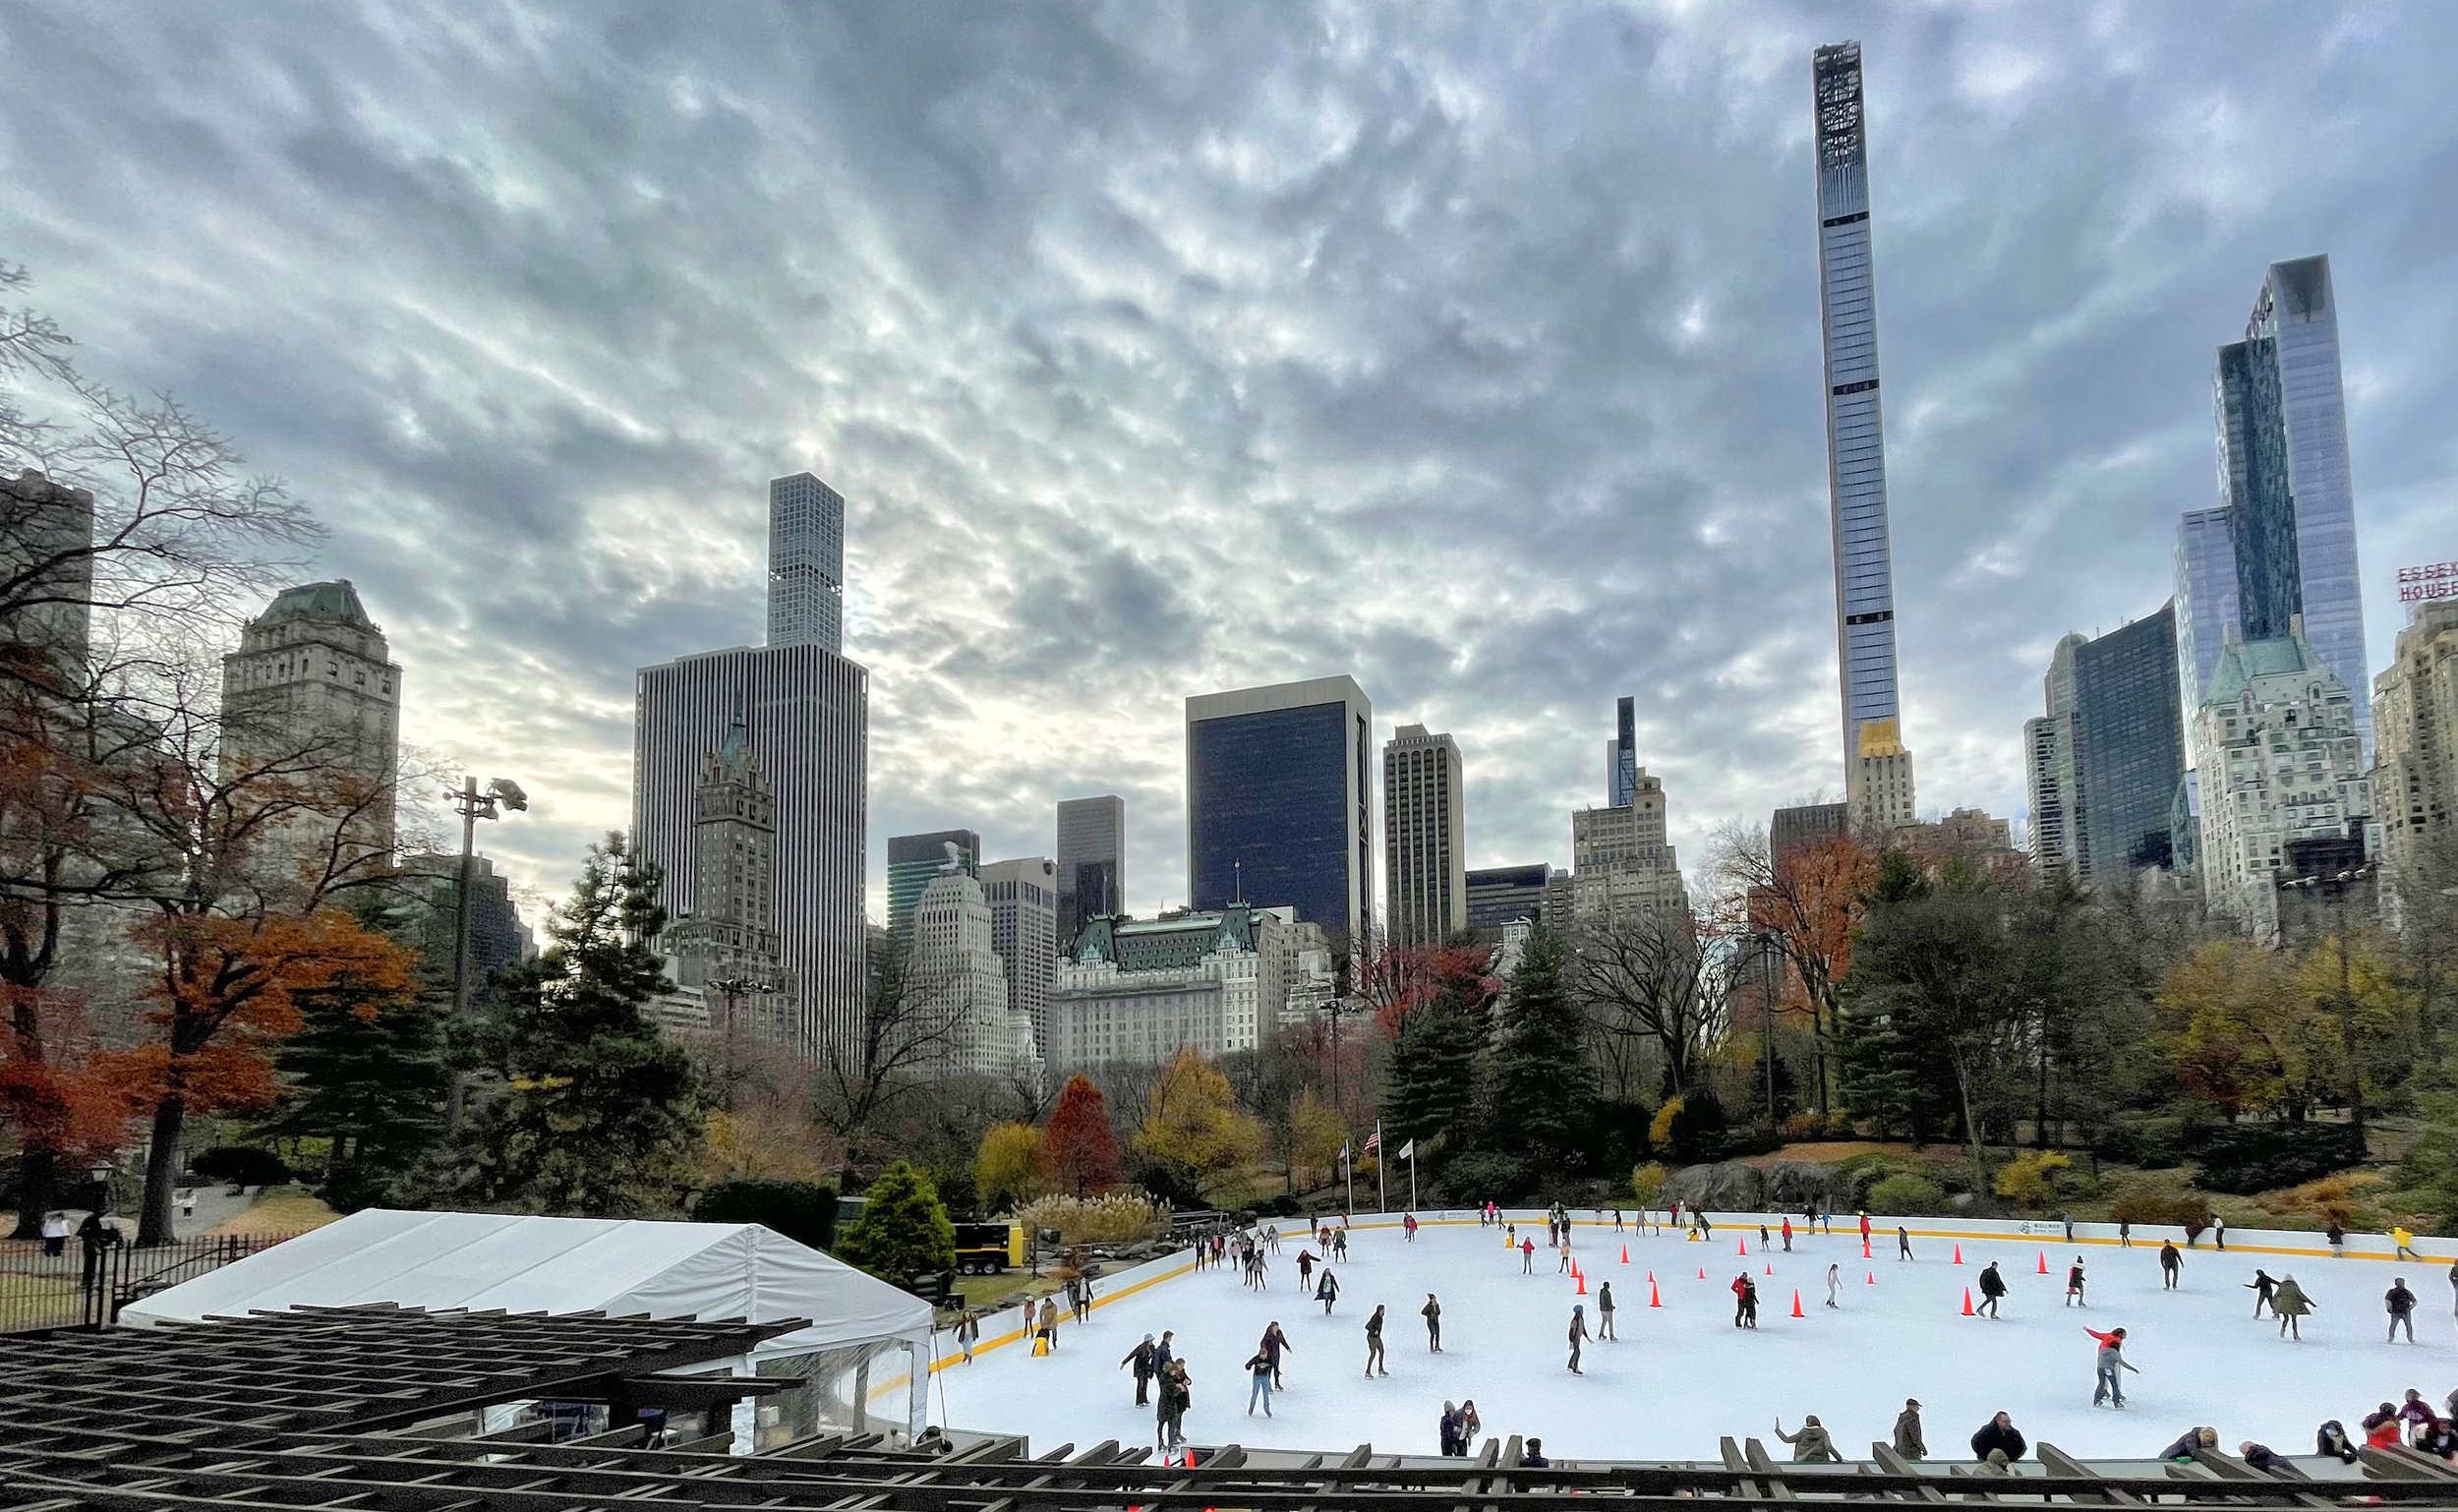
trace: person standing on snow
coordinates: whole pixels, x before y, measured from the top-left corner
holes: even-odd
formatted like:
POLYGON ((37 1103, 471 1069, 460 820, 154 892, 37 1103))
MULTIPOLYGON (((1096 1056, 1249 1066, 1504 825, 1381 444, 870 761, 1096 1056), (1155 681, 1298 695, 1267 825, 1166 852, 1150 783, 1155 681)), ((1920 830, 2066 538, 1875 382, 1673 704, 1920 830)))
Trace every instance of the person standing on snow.
POLYGON ((1978 1313, 1997 1319, 2001 1317, 2000 1305, 2007 1292, 2007 1286, 1995 1261, 1991 1261, 1980 1273, 1978 1281, 1983 1300, 1978 1313))
POLYGON ((1428 1292, 1426 1305, 1421 1310, 1428 1328, 1430 1353, 1440 1353, 1440 1323, 1441 1309, 1434 1293, 1428 1292))
POLYGON ((2120 1326, 2107 1334, 2086 1328, 2085 1332, 2099 1343, 2095 1358, 2095 1389, 2092 1404, 2095 1408, 2107 1400, 2114 1408, 2122 1409, 2124 1405, 2120 1371, 2140 1372, 2123 1358, 2122 1351, 2128 1331, 2120 1326))
POLYGON ((2066 1305, 2087 1307, 2084 1297, 2085 1287, 2084 1262, 2078 1254, 2069 1270, 2066 1289, 2066 1305))
POLYGON ((1599 1327, 1597 1336, 1600 1341, 1614 1339, 1613 1316, 1614 1308, 1609 1280, 1600 1284, 1598 1300, 1599 1311, 1599 1327))
POLYGON ((2182 1256, 2173 1240, 2163 1242, 2158 1260, 2163 1273, 2163 1290, 2173 1290, 2178 1288, 2181 1276, 2182 1256))
POLYGON ((1899 1262, 1909 1261, 1914 1257, 1908 1235, 1907 1227, 1899 1225, 1898 1232, 1899 1253, 1899 1262))
POLYGON ((1378 1303, 1365 1325, 1367 1348, 1365 1377, 1371 1378, 1378 1372, 1387 1376, 1387 1367, 1383 1367, 1384 1353, 1383 1330, 1385 1307, 1378 1303))
POLYGON ((2394 1342, 2402 1325, 2406 1330, 2408 1342, 2414 1343, 2412 1316, 2417 1301, 2414 1293, 2406 1286, 2403 1277, 2394 1277, 2393 1286, 2384 1293, 2385 1309, 2389 1317, 2387 1341, 2394 1342))
POLYGON ((1584 1305, 1575 1305, 1567 1332, 1569 1352, 1568 1359, 1568 1370, 1574 1375, 1583 1373, 1580 1367, 1582 1346, 1589 1336, 1584 1313, 1584 1305))
POLYGON ((1825 1306, 1830 1308, 1840 1309, 1840 1294, 1842 1286, 1839 1263, 1831 1263, 1827 1276, 1827 1290, 1828 1294, 1825 1306))
POLYGON ((1907 1399, 1904 1407, 1895 1422, 1892 1433, 1892 1448, 1906 1460, 1917 1461, 1925 1458, 1926 1450, 1922 1420, 1920 1416, 1921 1404, 1915 1399, 1907 1399))
POLYGON ((1523 1257, 1523 1274, 1532 1274, 1533 1256, 1535 1247, 1532 1237, 1523 1239, 1520 1246, 1523 1257))

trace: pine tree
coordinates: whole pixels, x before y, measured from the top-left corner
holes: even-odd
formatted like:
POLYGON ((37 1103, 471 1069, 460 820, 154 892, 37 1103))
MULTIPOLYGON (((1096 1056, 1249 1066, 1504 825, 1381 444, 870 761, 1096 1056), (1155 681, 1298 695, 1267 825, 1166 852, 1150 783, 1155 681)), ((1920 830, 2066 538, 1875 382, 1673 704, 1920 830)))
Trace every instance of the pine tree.
POLYGON ((860 1217, 840 1238, 837 1252, 841 1258, 881 1279, 903 1287, 918 1274, 952 1270, 956 1263, 954 1227, 929 1174, 902 1160, 883 1173, 869 1188, 860 1217))
POLYGON ((618 833, 593 848, 573 895, 548 927, 554 944, 539 960, 505 976, 497 1005, 477 1026, 474 1045, 496 1080, 457 1146, 465 1163, 446 1178, 448 1192, 462 1199, 567 1215, 614 1216, 672 1210, 691 1184, 702 1110, 689 1058, 646 1018, 644 1006, 671 986, 651 946, 666 925, 655 869, 637 862, 618 833))
POLYGON ((1582 1018, 1563 985, 1561 945, 1551 935, 1541 931, 1530 941, 1502 1002, 1499 1035, 1492 1054, 1490 1078, 1497 1133, 1507 1132, 1535 1169, 1560 1171, 1576 1168, 1594 1140, 1595 1071, 1587 1058, 1582 1018))
POLYGON ((280 1105, 257 1127, 260 1138, 272 1139, 324 1139, 328 1145, 322 1174, 328 1203, 345 1209, 383 1197, 392 1181, 410 1172, 435 1147, 442 1133, 441 1105, 446 1085, 442 1018, 432 1002, 417 992, 378 995, 352 983, 302 1001, 305 1028, 275 1051, 275 1067, 288 1088, 280 1105))
POLYGON ((1448 991, 1404 1018, 1385 1072, 1384 1115, 1391 1131, 1403 1139, 1444 1137, 1452 1146, 1465 1142, 1471 1129, 1480 1055, 1487 1035, 1483 1023, 1470 1013, 1458 992, 1448 991))

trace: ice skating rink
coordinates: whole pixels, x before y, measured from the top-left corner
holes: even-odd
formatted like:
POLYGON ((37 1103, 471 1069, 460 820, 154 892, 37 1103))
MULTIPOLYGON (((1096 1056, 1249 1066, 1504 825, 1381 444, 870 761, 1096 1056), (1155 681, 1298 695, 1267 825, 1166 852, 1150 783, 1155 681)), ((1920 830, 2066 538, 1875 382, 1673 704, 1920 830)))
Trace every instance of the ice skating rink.
MULTIPOLYGON (((1922 1401, 1931 1458, 1966 1459, 1969 1434, 2000 1408, 2031 1438, 2089 1456, 2152 1456, 2191 1425, 2214 1425, 2228 1450, 2250 1437, 2291 1454, 2311 1454, 2316 1424, 2336 1417, 2361 1438, 2360 1417, 2412 1385, 2437 1405, 2458 1381, 2448 1241, 2422 1241, 2423 1263, 2212 1251, 2208 1241, 2187 1253, 2181 1291, 2162 1292, 2156 1239, 2130 1249, 2036 1240, 1961 1241, 1964 1265, 1950 1264, 1953 1242, 1915 1237, 1916 1262, 1895 1260, 1891 1230, 1880 1230, 1870 1262, 1841 1217, 1834 1237, 1796 1237, 1794 1253, 1763 1255, 1752 1226, 1746 1263, 1734 1252, 1741 1231, 1720 1225, 1714 1243, 1613 1235, 1582 1219, 1573 1238, 1590 1293, 1581 1299, 1541 1245, 1530 1276, 1493 1228, 1429 1223, 1411 1245, 1397 1228, 1354 1228, 1333 1316, 1297 1291, 1294 1236, 1270 1263, 1268 1292, 1248 1291, 1233 1265, 1178 1276, 1097 1307, 1087 1326, 1063 1326, 1057 1353, 1040 1359, 1016 1342, 935 1372, 931 1419, 955 1427, 1024 1432, 1036 1453, 1067 1443, 1151 1443, 1154 1424, 1118 1361, 1145 1334, 1171 1328, 1194 1380, 1188 1443, 1434 1454, 1442 1403, 1474 1398, 1488 1436, 1538 1434, 1552 1457, 1714 1459, 1720 1435, 1772 1437, 1773 1418, 1819 1414, 1847 1457, 1865 1457, 1909 1395, 1922 1401), (2301 1344, 2279 1340, 2275 1321, 2253 1321, 2249 1282, 2256 1265, 2295 1275, 2316 1304, 2301 1344), (1292 1343, 1272 1419, 1247 1416, 1247 1360, 1274 1318, 1292 1343), (2093 1349, 2083 1327, 2129 1328, 2126 1410, 2091 1408, 2093 1349), (1564 1369, 1572 1305, 1584 1301, 1593 1333, 1598 1284, 1612 1283, 1619 1342, 1590 1342, 1579 1377, 1564 1369), (2418 1294, 2417 1346, 2385 1346, 2381 1296, 2396 1273, 2418 1294), (1961 1316, 1963 1290, 1993 1258, 2011 1286, 2002 1321, 1961 1316), (1744 1262, 1762 1288, 1760 1329, 1735 1331, 1728 1286, 1744 1262), (1383 1302, 1389 1376, 1362 1379, 1365 1320, 1383 1302), (2087 1311, 2062 1306, 2065 1268, 2079 1251, 2089 1279, 2087 1311), (1429 1355, 1420 1312, 1430 1290, 1442 1301, 1444 1354, 1429 1355), (1843 1264, 1842 1308, 1823 1308, 1828 1263, 1843 1264), (1648 1308, 1651 1269, 1664 1307, 1648 1308), (1787 1315, 1797 1287, 1806 1317, 1787 1315)), ((1014 1327, 1013 1311, 984 1321, 985 1343, 1014 1327)))

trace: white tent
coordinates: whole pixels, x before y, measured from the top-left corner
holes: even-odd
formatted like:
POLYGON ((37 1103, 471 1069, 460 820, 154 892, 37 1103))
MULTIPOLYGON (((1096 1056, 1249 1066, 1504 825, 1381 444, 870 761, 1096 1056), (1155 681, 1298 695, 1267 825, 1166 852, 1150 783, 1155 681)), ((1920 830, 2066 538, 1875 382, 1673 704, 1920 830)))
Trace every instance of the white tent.
MULTIPOLYGON (((769 1341, 733 1367, 763 1374, 810 1376, 815 1399, 833 1381, 858 1428, 874 1387, 875 1362, 891 1352, 904 1356, 907 1430, 922 1427, 933 1334, 929 1304, 763 1226, 366 1209, 127 1306, 120 1321, 141 1325, 293 1307, 391 1303, 407 1307, 776 1320, 808 1317, 812 1325, 769 1341)), ((737 1431, 737 1443, 748 1448, 753 1434, 737 1431)))

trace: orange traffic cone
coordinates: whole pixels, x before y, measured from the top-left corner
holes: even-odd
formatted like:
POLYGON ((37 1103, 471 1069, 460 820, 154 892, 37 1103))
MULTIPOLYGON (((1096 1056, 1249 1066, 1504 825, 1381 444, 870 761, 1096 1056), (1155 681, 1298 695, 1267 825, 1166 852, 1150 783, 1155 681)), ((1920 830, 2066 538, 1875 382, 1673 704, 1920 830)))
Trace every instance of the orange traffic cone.
POLYGON ((1771 1263, 1767 1263, 1764 1273, 1772 1277, 1773 1272, 1771 1263))
POLYGON ((1748 1252, 1746 1246, 1746 1239, 1738 1241, 1737 1255, 1746 1256, 1748 1252))
POLYGON ((1954 1248, 1952 1263, 1959 1266, 1963 1263, 1960 1250, 1959 1242, 1954 1248))
POLYGON ((1650 1308, 1659 1309, 1662 1306, 1656 1281, 1650 1271, 1648 1278, 1650 1289, 1650 1308))
POLYGON ((1697 1271, 1697 1279, 1702 1280, 1706 1279, 1703 1266, 1697 1271))
POLYGON ((2037 1268, 2037 1273, 2044 1276, 2050 1273, 2045 1257, 2044 1250, 2039 1252, 2037 1268))
POLYGON ((1866 1282, 1867 1285, 1874 1286, 1874 1271, 1867 1273, 1866 1282))
POLYGON ((1587 1295, 1587 1289, 1585 1285, 1584 1276, 1574 1273, 1574 1277, 1577 1283, 1575 1295, 1583 1296, 1587 1295))
POLYGON ((1863 1257, 1865 1261, 1873 1258, 1869 1242, 1864 1239, 1863 1250, 1863 1257))
POLYGON ((1795 1288, 1792 1293, 1790 1316, 1794 1318, 1804 1318, 1799 1291, 1795 1288))
POLYGON ((1967 1287, 1963 1290, 1962 1303, 1962 1316, 1975 1316, 1969 1288, 1967 1287))
POLYGON ((1629 1264, 1629 1257, 1626 1243, 1621 1247, 1620 1257, 1620 1263, 1625 1264, 1629 1264))

